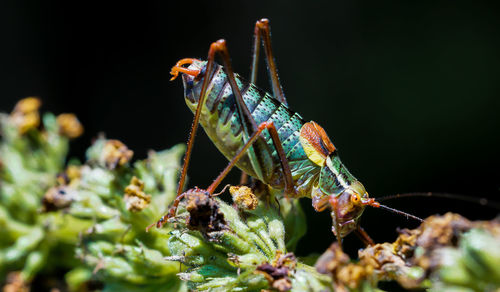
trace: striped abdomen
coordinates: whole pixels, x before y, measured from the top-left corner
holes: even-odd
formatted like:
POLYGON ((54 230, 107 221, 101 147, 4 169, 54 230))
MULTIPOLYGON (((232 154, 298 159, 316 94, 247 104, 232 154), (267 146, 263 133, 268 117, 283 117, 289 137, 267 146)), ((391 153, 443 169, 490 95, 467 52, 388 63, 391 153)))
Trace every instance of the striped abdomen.
MULTIPOLYGON (((305 122, 300 115, 290 110, 286 106, 275 99, 270 95, 258 89, 255 85, 245 82, 236 74, 236 81, 246 105, 257 125, 266 121, 272 121, 277 129, 283 148, 289 162, 296 187, 301 191, 308 192, 305 188, 310 188, 310 180, 317 176, 320 168, 309 160, 299 140, 300 131, 305 122)), ((220 151, 230 160, 244 144, 244 137, 242 121, 237 108, 235 97, 232 92, 227 76, 221 66, 216 65, 213 72, 210 76, 210 80, 200 118, 200 122, 208 135, 220 151)), ((282 188, 284 184, 280 163, 274 146, 268 133, 264 131, 262 135, 263 140, 255 144, 254 150, 256 159, 252 159, 250 155, 245 155, 237 165, 242 170, 252 176, 259 179, 275 188, 282 188)), ((204 76, 197 80, 188 75, 183 75, 186 103, 193 112, 196 110, 204 76)), ((197 62, 190 66, 204 68, 206 62, 197 62)))

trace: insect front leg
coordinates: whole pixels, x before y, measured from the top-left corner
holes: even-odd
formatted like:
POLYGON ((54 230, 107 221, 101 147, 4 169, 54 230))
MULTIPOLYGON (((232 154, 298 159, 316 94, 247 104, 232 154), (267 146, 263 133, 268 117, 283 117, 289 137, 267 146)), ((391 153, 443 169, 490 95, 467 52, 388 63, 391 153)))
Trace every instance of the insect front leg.
POLYGON ((337 197, 333 195, 326 196, 319 198, 313 198, 312 201, 314 209, 318 212, 322 212, 329 207, 331 207, 331 214, 334 224, 332 230, 336 237, 339 245, 340 249, 342 249, 342 238, 340 232, 340 225, 338 222, 339 214, 338 210, 339 206, 337 197))

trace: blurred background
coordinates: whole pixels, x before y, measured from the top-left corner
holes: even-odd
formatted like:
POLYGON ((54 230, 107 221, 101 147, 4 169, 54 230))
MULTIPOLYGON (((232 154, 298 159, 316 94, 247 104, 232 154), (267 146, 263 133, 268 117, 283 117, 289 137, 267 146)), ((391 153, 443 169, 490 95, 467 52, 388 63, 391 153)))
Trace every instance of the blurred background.
MULTIPOLYGON (((227 40, 236 72, 248 77, 254 22, 263 17, 271 19, 273 43, 281 80, 291 108, 323 126, 338 149, 342 159, 353 174, 363 182, 371 195, 376 197, 409 192, 445 192, 500 201, 499 139, 500 121, 500 42, 498 8, 479 0, 466 3, 442 1, 216 1, 192 2, 182 1, 146 1, 129 4, 108 2, 26 1, 7 0, 0 3, 0 111, 10 111, 18 99, 28 96, 40 96, 44 102, 42 111, 75 112, 85 127, 86 133, 72 144, 71 155, 83 159, 85 150, 100 131, 106 133, 107 137, 121 140, 133 150, 136 158, 144 158, 149 149, 161 150, 186 141, 192 115, 184 103, 182 81, 169 82, 169 71, 176 61, 185 57, 205 58, 211 42, 223 37, 227 40)), ((471 219, 491 219, 498 213, 497 209, 449 199, 413 198, 386 202, 391 206, 422 217, 437 213, 458 212, 471 219)), ((202 131, 198 135, 189 172, 191 186, 206 187, 227 164, 225 160, 202 131)), ((298 250, 299 255, 322 251, 334 240, 329 213, 314 213, 309 199, 302 200, 310 227, 298 250)), ((375 241, 394 240, 397 227, 416 227, 417 223, 380 210, 366 210, 362 224, 375 241)), ((361 241, 350 235, 345 244, 353 250, 361 247, 361 241)), ((269 90, 266 73, 262 64, 258 85, 269 90)), ((226 182, 237 183, 240 173, 235 171, 226 182)))

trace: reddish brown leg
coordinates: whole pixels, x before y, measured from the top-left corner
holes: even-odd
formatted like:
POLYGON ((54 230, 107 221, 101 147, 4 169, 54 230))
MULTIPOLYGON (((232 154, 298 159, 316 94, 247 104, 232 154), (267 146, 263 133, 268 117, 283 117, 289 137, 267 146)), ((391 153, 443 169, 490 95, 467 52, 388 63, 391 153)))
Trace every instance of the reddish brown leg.
POLYGON ((187 193, 183 193, 175 197, 173 204, 174 207, 175 205, 175 208, 173 207, 170 208, 168 213, 164 215, 155 223, 153 223, 146 227, 146 232, 148 232, 152 227, 156 225, 157 228, 162 228, 162 226, 166 223, 168 219, 175 216, 175 214, 177 207, 182 199, 185 195, 187 193))
MULTIPOLYGON (((229 53, 226 44, 224 40, 219 40, 217 43, 217 49, 223 60, 223 64, 234 95, 236 98, 236 102, 240 116, 244 122, 243 125, 245 133, 254 133, 258 130, 256 124, 244 101, 240 91, 236 83, 231 65, 229 53), (252 128, 250 132, 249 126, 252 128)), ((276 96, 280 98, 282 102, 286 102, 279 80, 271 46, 269 21, 265 18, 256 23, 255 33, 256 39, 255 43, 259 44, 260 36, 262 36, 262 40, 266 51, 266 57, 273 85, 273 90, 276 96)), ((285 178, 285 194, 289 194, 294 193, 293 184, 291 173, 286 156, 282 147, 276 128, 273 126, 268 129, 280 159, 285 178)), ((252 67, 255 65, 259 52, 255 52, 255 48, 261 48, 257 45, 254 49, 254 59, 252 67)), ((246 173, 241 175, 240 183, 246 183, 247 179, 246 173)), ((254 73, 251 74, 253 79, 254 73)))
MULTIPOLYGON (((279 101, 287 105, 287 102, 282 89, 278 76, 276 63, 272 51, 269 20, 264 18, 256 22, 254 30, 254 38, 252 59, 250 79, 250 83, 256 84, 258 71, 258 65, 260 53, 261 43, 264 47, 266 56, 266 61, 273 91, 274 97, 279 101)), ((246 173, 242 172, 240 179, 240 185, 247 184, 248 180, 248 176, 246 173)))
MULTIPOLYGON (((244 133, 253 133, 257 130, 257 126, 250 112, 246 106, 240 91, 237 85, 232 68, 230 60, 230 57, 225 40, 220 40, 215 43, 217 45, 217 49, 221 56, 223 60, 224 69, 229 80, 232 91, 236 98, 236 102, 239 114, 241 118, 243 126, 244 133)), ((248 181, 248 175, 243 172, 240 178, 240 184, 246 184, 248 181)))
POLYGON ((294 195, 296 193, 290 168, 288 163, 288 159, 286 157, 286 153, 285 153, 280 140, 279 135, 275 126, 271 121, 271 125, 268 129, 274 145, 276 149, 280 162, 282 168, 285 181, 285 196, 290 195, 294 195))
POLYGON ((252 57, 251 74, 250 82, 254 84, 256 83, 258 71, 258 62, 259 60, 261 41, 264 48, 266 56, 266 60, 268 71, 271 81, 274 97, 279 101, 287 105, 286 99, 278 77, 277 67, 273 53, 271 44, 270 29, 269 19, 264 18, 256 22, 254 33, 253 53, 252 57))
POLYGON ((208 86, 210 79, 209 77, 211 73, 213 68, 214 58, 216 50, 214 44, 213 42, 209 50, 206 67, 206 76, 203 81, 199 99, 195 114, 193 120, 187 144, 187 148, 185 156, 177 190, 177 196, 173 206, 177 206, 180 200, 176 199, 181 195, 184 188, 185 181, 194 143, 195 138, 198 127, 201 114, 201 110, 204 104, 205 97, 208 86))
POLYGON ((233 158, 223 171, 219 175, 214 181, 207 189, 207 190, 211 195, 229 172, 243 155, 247 152, 250 147, 260 136, 261 132, 265 129, 269 131, 275 147, 280 158, 280 162, 283 170, 285 181, 285 194, 291 194, 295 193, 293 182, 290 169, 282 146, 276 129, 272 121, 268 121, 260 124, 256 132, 252 134, 250 138, 244 146, 233 158))
MULTIPOLYGON (((201 108, 203 107, 207 89, 210 81, 210 76, 213 69, 214 60, 217 53, 221 55, 230 84, 237 101, 238 108, 241 117, 246 117, 247 123, 243 123, 246 132, 248 133, 256 131, 257 127, 246 106, 241 106, 244 102, 236 83, 230 62, 229 54, 227 48, 225 40, 220 40, 211 44, 208 54, 206 68, 206 75, 203 81, 197 107, 192 124, 187 146, 186 152, 177 190, 177 196, 169 213, 169 215, 173 213, 175 216, 175 211, 180 201, 179 197, 180 197, 184 188, 187 172, 191 156, 197 129, 198 129, 199 121, 201 114, 201 108), (249 131, 248 127, 252 127, 252 131, 249 131)), ((181 63, 175 65, 176 71, 190 74, 195 72, 184 72, 181 70, 183 63, 181 59, 181 63)), ((186 59, 185 63, 192 62, 186 59)))
MULTIPOLYGON (((276 148, 282 150, 277 150, 278 152, 284 153, 279 139, 276 140, 272 137, 278 137, 276 129, 272 121, 268 121, 260 124, 256 131, 234 157, 226 167, 206 190, 211 196, 216 189, 242 156, 246 153, 251 146, 260 136, 263 130, 267 129, 270 133, 276 148)), ((157 228, 161 228, 168 219, 174 217, 180 202, 186 193, 183 193, 177 196, 167 214, 161 217, 159 221, 150 225, 146 229, 147 232, 151 227, 156 225, 157 228)), ((285 193, 289 190, 293 190, 293 182, 291 179, 291 173, 285 156, 285 160, 281 160, 285 175, 285 193)))
POLYGON ((367 234, 365 230, 358 224, 356 229, 355 232, 355 233, 366 246, 370 246, 375 244, 371 237, 367 234))
POLYGON ((225 40, 221 39, 211 45, 211 52, 213 48, 214 54, 219 53, 222 59, 225 72, 233 93, 236 99, 237 109, 238 107, 239 114, 243 122, 243 126, 246 133, 254 133, 257 129, 257 125, 246 105, 244 101, 240 91, 237 85, 236 80, 234 76, 234 72, 231 65, 230 57, 225 40))

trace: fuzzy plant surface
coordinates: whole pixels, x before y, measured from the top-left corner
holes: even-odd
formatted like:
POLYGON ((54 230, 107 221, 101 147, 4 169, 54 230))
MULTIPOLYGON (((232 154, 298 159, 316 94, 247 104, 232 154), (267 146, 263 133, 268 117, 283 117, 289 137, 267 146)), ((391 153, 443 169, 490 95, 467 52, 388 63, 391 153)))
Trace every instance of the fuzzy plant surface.
POLYGON ((74 217, 93 220, 94 224, 80 235, 81 240, 76 249, 76 256, 92 269, 92 277, 102 282, 104 291, 176 291, 181 289, 181 283, 176 275, 179 270, 179 264, 163 259, 171 254, 167 245, 171 230, 168 226, 162 229, 153 229, 146 233, 146 227, 162 216, 166 208, 175 197, 176 178, 181 157, 185 147, 181 145, 159 152, 150 152, 146 160, 141 160, 129 165, 132 153, 125 145, 118 141, 99 138, 87 152, 87 162, 79 168, 79 178, 75 184, 68 183, 78 193, 79 199, 73 203, 68 211, 74 217))
POLYGON ((0 131, 1 135, 0 152, 0 277, 4 282, 9 272, 17 271, 9 276, 23 282, 30 282, 38 272, 48 273, 62 267, 69 268, 79 266, 79 261, 74 258, 74 248, 78 241, 78 232, 91 226, 93 222, 87 222, 68 216, 64 213, 44 213, 42 209, 42 201, 46 191, 57 183, 57 176, 64 168, 70 139, 80 135, 84 130, 74 115, 62 114, 57 117, 49 113, 40 116, 38 109, 41 103, 38 98, 26 98, 18 103, 11 114, 0 114, 0 131))
POLYGON ((87 161, 83 164, 75 160, 66 163, 69 139, 79 136, 84 131, 75 116, 68 114, 56 116, 49 113, 40 118, 39 112, 40 100, 36 98, 28 98, 20 101, 10 115, 2 114, 0 120, 2 138, 0 145, 0 279, 5 291, 20 291, 36 280, 36 287, 61 287, 65 290, 75 291, 106 290, 176 291, 181 289, 181 281, 177 278, 178 264, 163 259, 170 254, 167 247, 169 227, 145 233, 145 227, 159 218, 175 196, 175 188, 180 160, 184 150, 183 144, 167 150, 158 152, 151 151, 146 159, 130 163, 133 153, 121 141, 98 138, 87 152, 87 161))
POLYGON ((98 137, 87 151, 85 162, 66 158, 70 140, 79 136, 84 129, 73 114, 39 114, 40 99, 28 98, 19 102, 10 114, 0 114, 0 284, 4 292, 57 289, 61 291, 350 291, 382 291, 377 288, 382 281, 394 281, 406 289, 425 289, 429 291, 500 291, 500 225, 498 221, 470 221, 456 214, 428 217, 420 227, 412 230, 403 229, 395 242, 377 244, 360 250, 357 259, 352 259, 335 243, 319 257, 298 257, 293 253, 299 241, 312 240, 303 237, 306 231, 306 219, 297 200, 284 199, 280 193, 257 183, 251 186, 233 186, 223 189, 231 193, 231 199, 223 200, 197 187, 185 191, 173 217, 158 221, 168 210, 175 198, 184 145, 178 145, 164 151, 150 151, 146 159, 133 161, 133 151, 120 141, 98 137))

